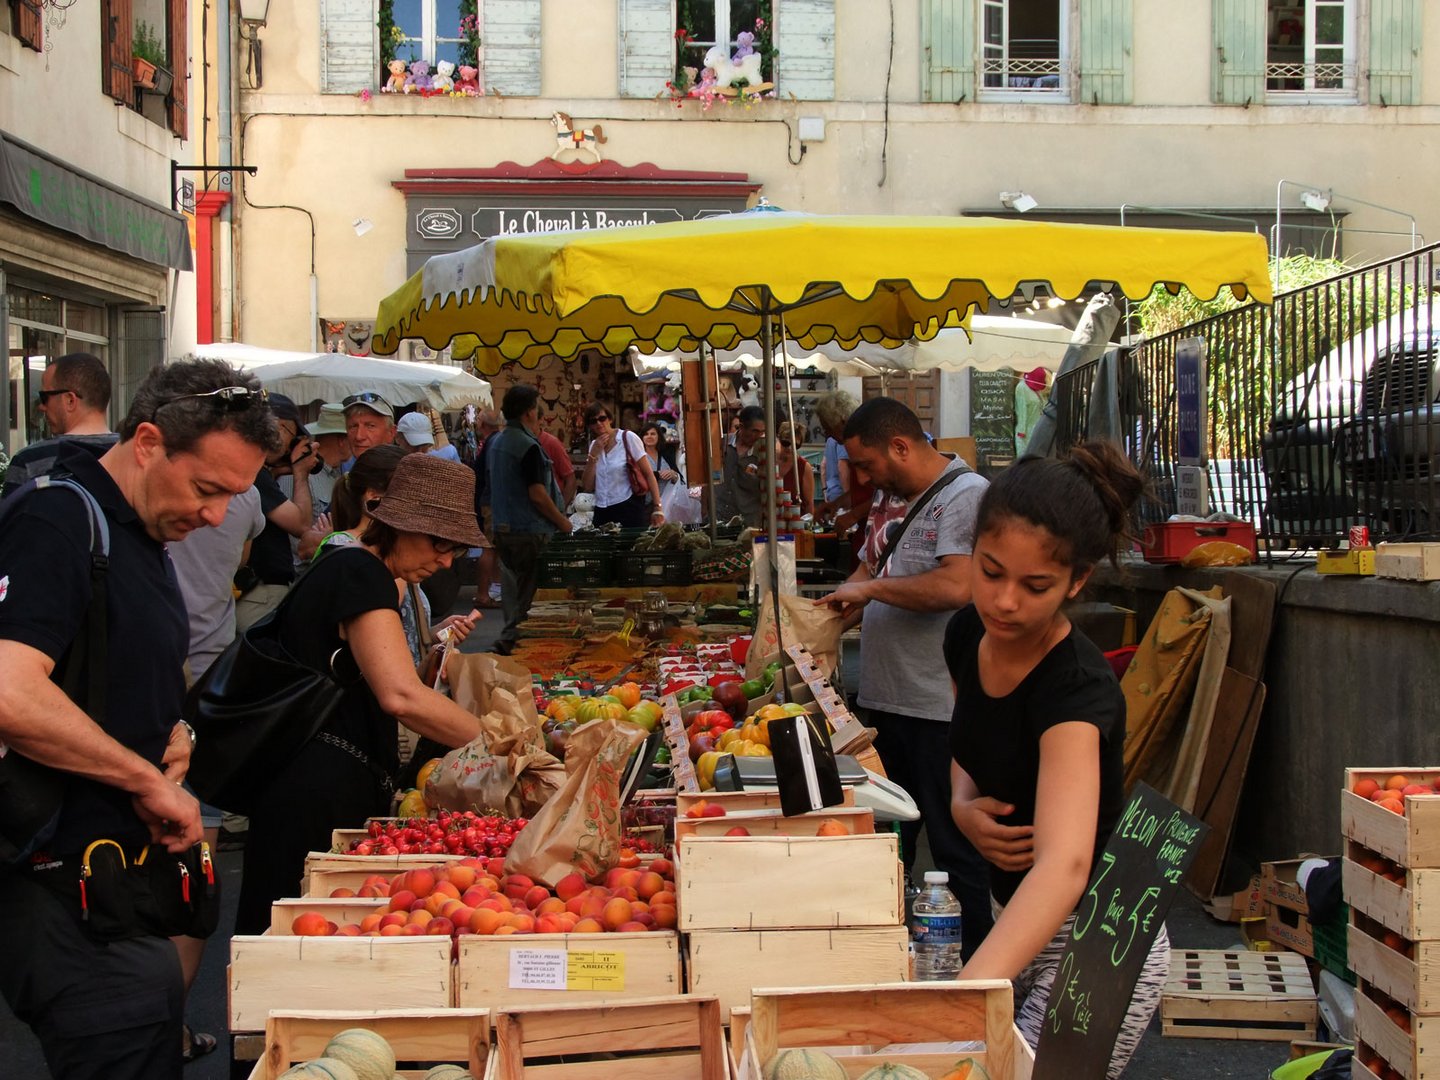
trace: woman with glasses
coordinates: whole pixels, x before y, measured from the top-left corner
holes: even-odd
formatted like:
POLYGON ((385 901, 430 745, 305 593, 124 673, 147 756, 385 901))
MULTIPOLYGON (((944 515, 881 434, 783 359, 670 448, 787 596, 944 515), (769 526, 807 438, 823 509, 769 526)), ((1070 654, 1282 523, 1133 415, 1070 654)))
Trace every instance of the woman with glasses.
POLYGON ((791 495, 792 500, 800 509, 801 514, 813 517, 815 480, 813 465, 798 452, 795 425, 787 420, 779 426, 777 437, 777 462, 783 490, 791 495), (797 477, 797 460, 798 464, 798 482, 797 477))
POLYGON ((632 432, 615 429, 610 409, 596 401, 587 408, 584 419, 592 437, 581 486, 595 493, 594 525, 600 526, 614 521, 624 527, 641 527, 664 524, 664 516, 660 509, 660 492, 655 470, 640 438, 632 432))
POLYGON ((331 550, 301 577, 274 615, 275 639, 292 660, 313 669, 336 671, 346 691, 324 728, 288 762, 275 762, 274 777, 251 816, 249 848, 236 923, 237 933, 260 933, 270 924, 270 904, 279 897, 296 895, 307 851, 328 849, 332 829, 387 812, 398 762, 397 722, 447 747, 462 746, 480 734, 476 718, 418 678, 402 628, 396 580, 416 585, 467 548, 487 546, 474 516, 474 474, 467 466, 416 453, 398 462, 384 495, 365 508, 369 518, 357 543, 331 550))

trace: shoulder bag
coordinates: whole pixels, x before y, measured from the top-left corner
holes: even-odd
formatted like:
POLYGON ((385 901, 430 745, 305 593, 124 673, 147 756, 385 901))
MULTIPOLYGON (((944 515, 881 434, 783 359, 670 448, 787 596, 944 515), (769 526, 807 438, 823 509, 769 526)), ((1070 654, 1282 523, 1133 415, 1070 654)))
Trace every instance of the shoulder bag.
POLYGON ((318 671, 293 660, 279 639, 280 620, 299 582, 274 611, 239 634, 192 687, 185 701, 184 715, 197 734, 187 779, 194 791, 207 802, 233 813, 250 814, 273 776, 327 724, 345 692, 362 679, 347 645, 332 653, 326 670, 318 671))
POLYGON ((874 579, 881 576, 895 547, 916 518, 936 495, 961 475, 969 470, 964 466, 960 468, 947 470, 913 503, 900 523, 899 527, 891 531, 871 574, 874 579))
POLYGON ((632 454, 630 444, 631 433, 626 430, 621 430, 618 434, 622 442, 626 459, 626 465, 630 487, 633 495, 640 495, 648 493, 650 489, 649 484, 638 461, 632 454))

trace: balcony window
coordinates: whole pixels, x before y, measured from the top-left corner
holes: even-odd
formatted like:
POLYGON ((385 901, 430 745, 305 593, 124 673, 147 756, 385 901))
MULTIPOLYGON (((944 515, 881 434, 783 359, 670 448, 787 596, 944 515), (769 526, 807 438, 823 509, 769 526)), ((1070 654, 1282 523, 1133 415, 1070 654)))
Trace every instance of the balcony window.
MULTIPOLYGON (((709 49, 717 45, 724 49, 727 57, 733 56, 739 45, 739 33, 749 33, 758 39, 762 36, 757 31, 757 20, 764 20, 765 25, 770 24, 772 4, 767 0, 678 0, 676 7, 677 31, 684 30, 687 36, 679 42, 678 66, 705 69, 704 58, 709 49)), ((764 46, 767 38, 753 41, 752 48, 763 54, 762 77, 767 80, 774 78, 764 46)))
POLYGON ((1357 85, 1355 47, 1355 0, 1306 0, 1302 3, 1267 0, 1266 91, 1275 100, 1355 98, 1357 85))
POLYGON ((1071 64, 1068 43, 1068 0, 982 0, 980 11, 980 97, 989 101, 1069 100, 1071 64))

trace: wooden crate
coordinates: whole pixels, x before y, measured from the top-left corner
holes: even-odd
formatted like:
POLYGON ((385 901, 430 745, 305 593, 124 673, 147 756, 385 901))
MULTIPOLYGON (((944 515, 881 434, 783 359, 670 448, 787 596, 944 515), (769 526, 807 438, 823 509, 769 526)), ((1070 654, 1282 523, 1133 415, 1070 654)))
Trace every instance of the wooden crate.
POLYGON ((320 912, 329 920, 341 926, 350 923, 358 924, 364 917, 373 913, 387 911, 389 902, 387 898, 313 898, 282 899, 272 903, 272 919, 269 933, 273 935, 291 936, 291 927, 296 917, 306 912, 320 912))
POLYGON ((641 933, 555 934, 500 936, 461 935, 458 940, 458 959, 455 973, 456 1003, 466 1007, 585 1003, 623 998, 654 998, 683 993, 679 935, 672 930, 641 933), (559 965, 563 959, 567 976, 573 963, 574 989, 545 989, 526 986, 527 978, 517 971, 512 979, 512 952, 543 954, 525 958, 533 964, 559 965))
POLYGON ((828 837, 692 837, 679 842, 677 849, 678 910, 681 930, 810 928, 819 929, 849 926, 899 926, 903 921, 903 896, 897 838, 893 833, 828 837))
POLYGON ((439 936, 389 937, 301 937, 279 934, 231 937, 228 973, 228 1013, 231 1032, 262 1031, 267 1014, 274 1009, 370 1010, 407 1008, 442 1009, 452 1005, 451 938, 439 936))
POLYGON ((490 1020, 486 1010, 447 1009, 443 1010, 399 1009, 376 1011, 274 1011, 265 1022, 265 1049, 248 1080, 275 1080, 293 1065, 319 1057, 331 1038, 340 1031, 356 1027, 371 1029, 389 1041, 399 1061, 422 1067, 399 1071, 398 1077, 421 1078, 434 1064, 449 1063, 466 1066, 474 1076, 481 1077, 488 1063, 490 1020))
POLYGON ((307 869, 301 884, 301 897, 328 897, 337 888, 359 889, 367 878, 377 874, 389 879, 404 871, 460 861, 461 856, 346 856, 326 854, 307 869), (397 859, 411 860, 404 863, 395 863, 397 859))
MULTIPOLYGON (((758 790, 737 792, 676 792, 677 820, 685 820, 686 812, 700 802, 723 806, 728 813, 753 810, 781 810, 781 804, 778 790, 758 790)), ((846 786, 843 790, 844 798, 843 807, 854 807, 854 790, 846 786)))
POLYGON ((1387 928, 1410 940, 1440 940, 1440 869, 1411 869, 1406 871, 1404 884, 1392 881, 1371 871, 1348 856, 1342 864, 1342 888, 1346 902, 1387 928))
POLYGON ((951 1069, 959 1058, 971 1057, 983 1066, 990 1080, 1029 1080, 1035 1056, 1013 1022, 1013 993, 1009 981, 984 981, 803 989, 755 989, 738 1072, 741 1080, 761 1080, 763 1066, 781 1047, 819 1048, 837 1059, 850 1077, 856 1077, 883 1061, 911 1066, 933 1077, 951 1069), (911 1046, 900 1052, 868 1052, 892 1044, 927 1044, 925 1049, 911 1046), (983 1042, 984 1050, 962 1049, 958 1044, 983 1042))
MULTIPOLYGON (((1358 1052, 1362 1044, 1374 1050, 1407 1080, 1436 1080, 1440 1075, 1440 1017, 1409 1017, 1410 1031, 1406 1031, 1389 1016, 1377 1001, 1374 989, 1362 979, 1357 985, 1355 997, 1354 1033, 1358 1052)), ((1352 1075, 1376 1075, 1357 1061, 1352 1075)))
POLYGON ((1440 580, 1440 543, 1379 543, 1375 550, 1375 573, 1377 577, 1416 581, 1429 581, 1440 580))
POLYGON ((729 829, 739 826, 749 829, 752 836, 815 836, 820 823, 826 820, 836 821, 852 834, 871 834, 875 832, 873 811, 867 808, 839 807, 786 818, 778 809, 736 811, 720 817, 691 819, 677 818, 675 824, 675 841, 692 836, 724 836, 729 829))
POLYGON ((752 986, 777 987, 846 986, 909 981, 909 939, 905 926, 822 930, 698 931, 687 935, 686 952, 687 990, 691 993, 718 996, 726 1023, 734 1006, 749 1006, 752 986))
POLYGON ((1295 953, 1204 950, 1172 950, 1170 974, 1161 1000, 1162 1034, 1177 1037, 1288 1041, 1297 1038, 1314 1039, 1318 1012, 1316 995, 1305 960, 1295 953))
POLYGON ((1350 969, 1370 986, 1377 988, 1417 1015, 1440 1016, 1440 940, 1408 942, 1409 956, 1383 942, 1380 925, 1352 909, 1351 923, 1347 929, 1347 958, 1350 969))
POLYGON ((1408 796, 1405 800, 1406 814, 1398 815, 1354 794, 1354 785, 1361 779, 1373 779, 1383 784, 1390 775, 1403 774, 1416 782, 1431 782, 1440 774, 1440 768, 1433 767, 1347 768, 1345 772, 1345 788, 1342 793, 1341 826, 1343 835, 1407 868, 1440 868, 1440 796, 1408 796))
POLYGON ((734 1071, 725 1043, 718 1002, 714 998, 674 997, 587 1005, 567 1005, 496 1009, 493 1014, 495 1042, 484 1080, 731 1080, 734 1071), (569 1059, 531 1065, 539 1059, 569 1059))
POLYGON ((1260 886, 1263 899, 1271 904, 1304 914, 1309 914, 1308 899, 1304 890, 1297 881, 1298 870, 1305 861, 1318 856, 1306 856, 1297 859, 1266 862, 1261 863, 1260 886))

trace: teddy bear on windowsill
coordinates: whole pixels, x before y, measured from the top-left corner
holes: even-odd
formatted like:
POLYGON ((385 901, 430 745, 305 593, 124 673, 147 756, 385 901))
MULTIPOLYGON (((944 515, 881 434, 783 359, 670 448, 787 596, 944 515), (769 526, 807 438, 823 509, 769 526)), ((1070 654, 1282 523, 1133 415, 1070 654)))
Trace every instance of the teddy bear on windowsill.
POLYGON ((392 59, 388 64, 389 78, 386 85, 382 87, 382 92, 389 93, 403 93, 406 85, 407 66, 404 60, 392 59))
POLYGON ((459 65, 458 70, 460 77, 455 86, 456 91, 466 96, 483 96, 484 92, 478 82, 478 68, 468 65, 459 65))

